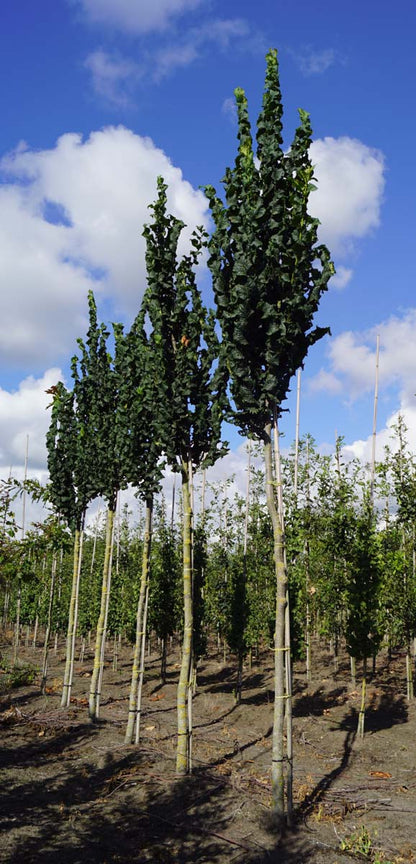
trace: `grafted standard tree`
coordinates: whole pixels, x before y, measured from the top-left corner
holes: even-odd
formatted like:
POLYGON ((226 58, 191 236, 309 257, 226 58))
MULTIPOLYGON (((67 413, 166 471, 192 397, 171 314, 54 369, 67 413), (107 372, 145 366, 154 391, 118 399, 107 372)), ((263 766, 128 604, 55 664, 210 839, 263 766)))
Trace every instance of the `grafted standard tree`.
POLYGON ((192 234, 190 254, 178 260, 177 245, 184 223, 167 213, 166 183, 158 177, 158 199, 152 207, 154 222, 145 228, 148 287, 144 299, 144 306, 152 327, 150 338, 155 355, 161 405, 164 409, 160 416, 160 435, 167 458, 174 471, 180 471, 182 481, 184 629, 177 707, 178 725, 177 774, 182 775, 191 770, 191 696, 193 617, 193 557, 191 487, 193 474, 196 469, 212 464, 225 452, 220 443, 221 425, 226 405, 226 370, 219 360, 219 345, 213 313, 206 313, 196 284, 195 269, 205 241, 205 233, 200 227, 192 234))
POLYGON ((129 333, 124 338, 120 329, 116 335, 116 357, 119 380, 119 399, 116 424, 119 455, 127 482, 136 487, 138 496, 145 503, 145 517, 139 597, 136 618, 136 632, 129 703, 129 711, 125 739, 126 743, 138 742, 140 733, 141 691, 144 669, 144 649, 150 570, 150 558, 152 534, 153 500, 160 487, 163 463, 162 458, 162 442, 159 428, 162 405, 159 398, 158 371, 155 364, 155 355, 145 331, 145 312, 143 308, 137 316, 129 333))
POLYGON ((283 534, 277 507, 272 465, 271 434, 289 389, 290 379, 303 364, 309 348, 328 332, 327 328, 313 327, 313 321, 321 297, 334 270, 327 247, 317 244, 317 220, 310 216, 307 208, 309 195, 313 188, 313 169, 309 156, 311 129, 308 114, 300 109, 300 123, 289 151, 284 153, 282 134, 282 101, 279 83, 277 51, 268 52, 263 106, 257 124, 257 163, 254 154, 246 97, 243 90, 236 89, 239 147, 234 168, 226 170, 224 179, 225 205, 212 186, 206 188, 215 227, 209 246, 217 315, 222 330, 223 348, 231 379, 231 393, 234 403, 234 421, 242 433, 263 441, 266 475, 267 504, 273 527, 276 578, 275 683, 272 771, 273 805, 277 823, 284 824, 284 749, 283 740, 285 689, 285 611, 287 603, 287 583, 283 534))
POLYGON ((82 557, 83 533, 85 514, 89 502, 96 494, 91 478, 92 467, 89 461, 90 454, 84 449, 83 442, 84 437, 81 417, 77 409, 74 392, 68 391, 61 381, 49 391, 53 397, 51 419, 46 439, 50 482, 49 489, 49 498, 55 509, 67 523, 73 535, 73 567, 67 631, 66 657, 61 705, 64 709, 69 706, 71 693, 74 661, 78 608, 79 587, 82 557))
POLYGON ((116 415, 118 406, 119 382, 117 363, 108 352, 107 345, 109 333, 104 324, 98 325, 96 304, 93 293, 89 291, 89 327, 86 342, 78 338, 81 358, 74 357, 72 361, 72 373, 74 380, 74 391, 80 423, 80 445, 83 449, 89 467, 90 497, 102 496, 107 504, 106 539, 102 578, 100 610, 97 624, 94 663, 89 696, 89 717, 95 721, 99 715, 102 673, 104 664, 104 653, 111 581, 113 540, 117 495, 125 483, 122 467, 118 452, 116 415))

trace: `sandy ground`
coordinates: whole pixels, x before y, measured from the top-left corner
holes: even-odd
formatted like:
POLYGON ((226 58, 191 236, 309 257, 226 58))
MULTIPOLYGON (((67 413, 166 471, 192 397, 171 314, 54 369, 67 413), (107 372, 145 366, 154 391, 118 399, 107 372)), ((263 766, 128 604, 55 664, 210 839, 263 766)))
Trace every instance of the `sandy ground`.
MULTIPOLYGON (((235 668, 232 656, 226 665, 215 653, 201 661, 194 704, 193 775, 182 780, 175 779, 176 686, 178 675, 178 655, 170 654, 167 683, 161 687, 157 651, 148 660, 143 701, 142 741, 138 747, 123 745, 130 678, 130 648, 122 649, 117 672, 112 669, 111 652, 107 656, 100 723, 88 722, 87 699, 93 657, 91 650, 76 668, 71 707, 63 712, 59 707, 65 652, 62 642, 56 656, 52 655, 47 696, 40 696, 37 684, 0 692, 1 755, 0 760, 0 861, 51 864, 111 864, 115 862, 153 862, 163 864, 205 864, 286 862, 293 864, 339 864, 346 861, 395 862, 416 862, 416 707, 405 702, 404 657, 380 658, 375 678, 368 687, 367 732, 362 742, 355 734, 360 693, 351 689, 346 657, 335 675, 329 652, 315 648, 313 681, 307 688, 304 663, 294 664, 294 826, 279 840, 270 827, 270 787, 271 731, 273 709, 271 652, 267 652, 245 674, 242 703, 235 707, 233 695, 235 668)), ((21 661, 40 665, 42 648, 21 649, 21 661)))

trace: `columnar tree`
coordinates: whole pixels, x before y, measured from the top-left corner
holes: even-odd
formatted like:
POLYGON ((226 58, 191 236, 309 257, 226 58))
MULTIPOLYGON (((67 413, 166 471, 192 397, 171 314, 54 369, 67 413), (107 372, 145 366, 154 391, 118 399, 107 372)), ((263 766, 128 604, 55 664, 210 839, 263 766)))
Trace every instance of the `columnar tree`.
POLYGON ((149 589, 150 561, 154 496, 159 490, 163 466, 162 454, 163 438, 161 431, 161 412, 166 409, 160 398, 159 370, 156 363, 156 353, 145 331, 145 307, 143 306, 135 320, 129 333, 123 338, 121 332, 117 333, 116 347, 117 369, 119 377, 119 400, 116 425, 119 454, 126 480, 135 487, 145 506, 145 517, 140 585, 136 619, 136 632, 129 705, 129 712, 125 739, 126 743, 138 742, 140 733, 141 687, 144 670, 144 652, 149 589))
POLYGON ((287 603, 287 581, 284 551, 284 539, 276 502, 272 465, 272 432, 288 391, 290 379, 303 363, 309 348, 328 331, 312 324, 320 299, 334 270, 326 247, 317 243, 317 221, 308 214, 308 199, 313 187, 313 169, 309 156, 311 129, 308 113, 300 111, 300 123, 289 151, 284 153, 282 134, 282 103, 278 74, 277 51, 270 51, 267 56, 267 68, 263 106, 257 124, 257 162, 254 155, 246 98, 243 90, 236 89, 239 148, 234 168, 226 170, 224 179, 225 205, 212 187, 206 188, 215 227, 209 246, 217 313, 222 332, 223 344, 231 379, 231 392, 234 403, 234 421, 242 432, 263 441, 266 473, 267 503, 273 526, 276 579, 275 680, 275 703, 272 768, 273 805, 277 822, 282 825, 284 820, 284 740, 283 736, 285 691, 285 611, 287 603))
MULTIPOLYGON (((119 377, 117 363, 108 352, 107 344, 109 333, 104 324, 98 325, 96 305, 93 294, 89 291, 89 328, 86 341, 78 339, 80 358, 74 357, 72 361, 72 375, 74 379, 74 391, 80 426, 80 443, 89 468, 90 496, 102 496, 107 504, 106 540, 102 577, 100 612, 97 624, 94 663, 89 696, 89 715, 92 720, 98 719, 109 601, 111 577, 113 541, 117 496, 124 483, 123 467, 118 452, 116 414, 119 402, 119 377)), ((117 336, 121 328, 116 326, 116 353, 118 344, 117 336)))
POLYGON ((73 535, 73 561, 72 580, 67 629, 66 659, 61 706, 69 707, 73 673, 78 607, 79 588, 82 554, 83 531, 86 508, 90 500, 95 497, 96 491, 91 479, 93 468, 92 455, 84 445, 88 432, 75 401, 74 391, 68 391, 61 381, 48 390, 53 397, 51 419, 46 439, 50 482, 49 489, 49 498, 57 513, 65 520, 73 535))
POLYGON ((192 672, 193 596, 193 569, 191 485, 195 470, 213 463, 225 450, 220 445, 221 423, 224 415, 226 371, 218 361, 219 345, 213 313, 208 314, 202 303, 196 282, 195 269, 205 242, 205 233, 200 227, 192 234, 190 254, 178 260, 178 241, 184 223, 167 213, 166 184, 158 178, 158 199, 152 207, 154 222, 145 228, 148 285, 144 302, 152 329, 150 336, 155 354, 162 409, 160 431, 167 458, 174 471, 180 471, 182 480, 184 626, 181 669, 178 690, 178 725, 177 774, 185 774, 191 769, 191 716, 190 685, 192 672))

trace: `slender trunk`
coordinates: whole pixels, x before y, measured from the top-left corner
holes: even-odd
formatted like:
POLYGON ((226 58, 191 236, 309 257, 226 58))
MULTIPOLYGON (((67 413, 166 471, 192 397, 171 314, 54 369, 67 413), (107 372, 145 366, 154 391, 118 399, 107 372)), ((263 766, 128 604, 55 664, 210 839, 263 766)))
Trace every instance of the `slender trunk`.
POLYGON ((312 679, 311 666, 311 643, 310 614, 310 605, 308 597, 306 603, 306 623, 305 636, 306 658, 306 676, 307 684, 309 685, 312 679))
MULTIPOLYGON (((286 787, 287 809, 287 823, 290 828, 293 820, 293 747, 292 724, 292 673, 290 643, 290 616, 289 593, 286 587, 285 626, 285 653, 284 651, 286 696, 284 703, 285 707, 286 737, 287 770, 286 787)), ((275 405, 274 410, 274 438, 275 470, 277 486, 278 513, 283 541, 283 559, 285 571, 287 573, 286 551, 284 541, 285 529, 283 493, 277 414, 275 405)), ((300 375, 298 375, 299 385, 298 402, 300 393, 300 375)))
POLYGON ((84 634, 81 639, 81 645, 79 657, 79 663, 83 665, 85 654, 85 646, 86 642, 84 634))
POLYGON ((16 612, 14 639, 13 665, 16 665, 18 656, 19 643, 20 639, 20 622, 21 600, 21 579, 19 575, 18 582, 16 612))
POLYGON ((178 733, 176 767, 176 775, 186 775, 190 769, 189 759, 190 739, 190 730, 188 726, 187 703, 187 698, 190 680, 192 653, 193 611, 192 604, 192 512, 191 507, 189 463, 183 459, 182 464, 183 540, 183 586, 184 608, 184 632, 183 637, 181 666, 177 694, 177 725, 178 733))
POLYGON ((413 672, 412 665, 411 648, 410 639, 407 644, 406 659, 406 671, 407 693, 407 698, 410 702, 414 697, 414 689, 413 672))
POLYGON ((363 674, 362 678, 361 701, 358 723, 357 732, 359 737, 364 738, 365 718, 366 690, 367 678, 367 659, 365 656, 363 659, 363 674))
MULTIPOLYGON (((187 691, 187 712, 188 734, 188 773, 192 773, 193 740, 193 720, 192 716, 193 704, 193 695, 195 691, 193 686, 194 682, 194 677, 196 674, 193 664, 193 656, 191 656, 189 675, 189 681, 187 691)), ((196 676, 195 678, 195 686, 196 684, 196 676)))
POLYGON ((243 672, 243 665, 244 655, 241 649, 238 654, 237 676, 236 680, 235 703, 240 705, 241 701, 242 690, 243 672))
POLYGON ((167 637, 162 639, 162 645, 161 668, 161 680, 164 685, 166 681, 167 659, 167 637))
MULTIPOLYGON (((13 660, 13 665, 15 665, 17 661, 20 636, 20 622, 21 600, 21 578, 19 573, 18 582, 17 601, 14 643, 13 660)), ((24 485, 22 496, 22 518, 21 539, 23 540, 25 536, 26 508, 26 488, 24 485)), ((26 435, 26 442, 24 468, 24 483, 26 483, 27 478, 28 462, 29 435, 26 435)))
POLYGON ((146 631, 143 623, 146 593, 149 577, 150 558, 152 531, 152 523, 153 501, 151 497, 146 500, 146 508, 142 558, 142 567, 140 588, 136 620, 136 633, 129 702, 129 709, 128 718, 125 736, 125 743, 130 744, 133 742, 136 724, 138 719, 138 707, 137 703, 139 680, 141 661, 141 656, 145 651, 145 644, 144 640, 146 631))
POLYGON ((350 655, 350 660, 351 680, 352 688, 355 689, 356 687, 356 661, 355 657, 351 656, 350 655))
POLYGON ((286 650, 285 635, 285 614, 287 602, 287 578, 284 554, 284 539, 275 499, 275 485, 273 477, 271 431, 271 424, 267 423, 264 438, 264 450, 267 504, 273 530, 275 572, 276 578, 276 613, 274 643, 275 662, 274 679, 274 711, 272 749, 272 805, 277 826, 283 830, 285 819, 284 737, 284 718, 285 714, 284 701, 286 696, 285 687, 285 669, 284 654, 286 650))
POLYGON ((3 627, 5 630, 7 625, 8 619, 8 614, 10 598, 10 583, 8 579, 5 586, 4 602, 3 609, 3 627))
POLYGON ((110 505, 107 512, 106 541, 102 580, 100 613, 97 625, 94 664, 90 687, 89 700, 89 718, 94 721, 98 719, 99 715, 100 691, 100 682, 101 674, 104 662, 104 653, 109 599, 111 583, 111 565, 115 511, 114 505, 110 505))
POLYGON ((55 551, 52 556, 51 577, 47 623, 44 643, 41 684, 41 693, 45 694, 46 683, 47 679, 48 660, 49 648, 49 643, 51 627, 56 577, 57 565, 57 556, 55 551))
POLYGON ((82 558, 83 529, 76 528, 74 536, 73 567, 73 573, 69 611, 67 637, 66 658, 61 705, 62 709, 68 707, 70 703, 75 652, 75 644, 78 610, 79 587, 82 558))
POLYGON ((38 633, 39 621, 39 617, 37 613, 35 620, 33 637, 32 644, 32 648, 36 648, 37 637, 38 633))
POLYGON ((113 671, 117 671, 118 669, 118 634, 115 634, 114 638, 113 647, 113 671))
POLYGON ((146 586, 142 628, 141 649, 140 670, 138 683, 137 696, 136 722, 135 725, 135 744, 137 745, 140 740, 140 731, 141 709, 143 683, 145 666, 145 646, 147 622, 149 591, 149 580, 147 580, 146 586))

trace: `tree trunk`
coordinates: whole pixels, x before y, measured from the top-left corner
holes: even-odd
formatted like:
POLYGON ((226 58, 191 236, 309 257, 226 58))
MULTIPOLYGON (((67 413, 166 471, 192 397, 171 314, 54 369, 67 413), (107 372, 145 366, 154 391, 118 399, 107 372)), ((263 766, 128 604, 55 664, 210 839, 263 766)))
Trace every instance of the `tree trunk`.
POLYGON ((407 693, 407 698, 410 702, 414 697, 414 687, 413 674, 412 663, 411 650, 410 639, 407 644, 406 659, 406 671, 407 693))
POLYGON ((162 645, 161 668, 161 680, 164 685, 166 681, 167 663, 167 637, 162 639, 162 645))
POLYGON ((141 714, 142 692, 144 676, 145 662, 145 647, 148 609, 149 591, 149 580, 147 580, 143 616, 141 647, 140 669, 139 676, 137 694, 137 704, 135 730, 135 744, 137 745, 140 740, 140 726, 141 714))
POLYGON ((115 506, 113 505, 108 508, 107 514, 106 541, 102 580, 100 613, 97 625, 94 664, 91 680, 89 699, 89 718, 95 722, 99 717, 100 692, 101 688, 100 680, 104 662, 104 656, 108 607, 111 583, 111 569, 115 506))
POLYGON ((33 637, 32 646, 34 648, 36 648, 37 637, 38 633, 39 621, 39 617, 37 613, 35 620, 33 637))
POLYGON ((184 608, 184 628, 181 665, 177 694, 177 722, 178 734, 176 768, 176 774, 181 776, 190 772, 190 738, 191 732, 188 721, 189 717, 187 710, 187 699, 190 681, 192 658, 193 606, 192 589, 192 517, 190 487, 190 477, 189 464, 182 459, 183 544, 183 586, 184 608))
POLYGON ((356 685, 356 661, 355 657, 351 656, 350 657, 351 682, 352 687, 355 691, 356 685))
POLYGON ((14 638, 13 665, 16 665, 18 656, 19 643, 20 639, 20 621, 21 599, 21 579, 19 575, 18 582, 16 613, 15 629, 14 638))
POLYGON ((284 539, 275 498, 275 485, 273 477, 271 433, 271 424, 267 423, 264 438, 264 451, 266 482, 266 495, 268 509, 272 524, 273 532, 275 570, 276 580, 276 611, 274 645, 275 660, 274 683, 274 710, 272 752, 272 805, 275 819, 279 829, 283 829, 285 820, 284 736, 285 696, 285 660, 284 655, 287 648, 285 641, 285 614, 287 603, 287 578, 284 551, 284 539))
POLYGON ((152 522, 153 500, 150 498, 146 500, 145 523, 142 556, 142 567, 139 598, 136 619, 136 635, 133 659, 132 675, 129 702, 129 710, 125 738, 125 743, 130 744, 134 741, 135 730, 138 714, 138 708, 137 701, 139 680, 141 661, 141 656, 145 650, 145 628, 143 623, 146 593, 149 577, 151 543, 152 535, 152 522))
POLYGON ((365 718, 366 690, 367 678, 367 659, 365 656, 363 659, 363 674, 362 681, 361 698, 361 702, 359 714, 357 731, 359 737, 364 738, 365 718))
POLYGON ((49 599, 47 624, 44 643, 43 658, 41 684, 41 693, 45 694, 46 683, 47 679, 48 660, 49 648, 49 643, 51 628, 52 617, 54 597, 57 565, 57 558, 56 553, 53 553, 51 571, 51 579, 49 599))
POLYGON ((66 654, 66 660, 61 705, 62 708, 67 708, 70 703, 70 699, 72 683, 74 658, 75 652, 75 640, 77 624, 79 588, 82 558, 82 552, 83 530, 76 528, 74 536, 73 567, 73 572, 71 593, 68 622, 66 654))

